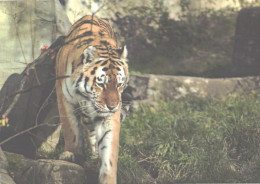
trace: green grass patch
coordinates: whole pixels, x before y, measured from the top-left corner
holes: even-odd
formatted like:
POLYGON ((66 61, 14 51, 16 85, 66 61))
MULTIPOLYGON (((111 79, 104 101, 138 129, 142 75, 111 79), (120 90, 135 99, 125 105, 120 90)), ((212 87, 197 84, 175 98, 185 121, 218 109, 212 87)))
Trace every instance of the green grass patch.
POLYGON ((122 124, 120 142, 119 173, 119 181, 130 183, 151 183, 152 179, 159 183, 186 182, 259 182, 260 159, 259 155, 260 151, 260 130, 259 126, 260 120, 260 95, 252 95, 250 96, 243 96, 229 97, 219 100, 213 100, 197 98, 188 98, 175 101, 163 102, 159 102, 159 107, 155 109, 148 106, 142 107, 125 120, 122 124))

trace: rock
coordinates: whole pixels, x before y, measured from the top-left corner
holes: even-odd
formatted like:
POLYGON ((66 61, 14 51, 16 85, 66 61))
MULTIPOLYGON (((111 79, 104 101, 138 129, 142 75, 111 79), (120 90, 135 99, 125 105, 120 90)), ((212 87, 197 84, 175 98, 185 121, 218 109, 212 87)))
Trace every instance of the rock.
POLYGON ((8 173, 5 169, 1 169, 0 167, 0 183, 3 184, 15 184, 15 183, 11 177, 10 177, 8 173))
POLYGON ((9 174, 7 170, 8 168, 8 163, 4 153, 1 148, 0 146, 0 183, 3 184, 15 184, 15 183, 11 177, 10 178, 9 174))
MULTIPOLYGON (((8 115, 10 127, 2 127, 0 130, 0 142, 23 131, 25 131, 24 133, 14 138, 2 145, 3 150, 22 154, 30 158, 35 158, 37 148, 39 148, 44 141, 55 131, 59 123, 59 119, 56 100, 55 85, 55 63, 49 50, 41 55, 20 74, 13 74, 8 78, 0 92, 0 102, 1 106, 0 110, 0 114, 4 114, 12 103, 17 90, 21 90, 19 99, 8 115), (18 89, 22 82, 20 81, 24 81, 24 85, 22 89, 18 89), (25 130, 33 127, 37 127, 30 131, 31 132, 25 130)), ((63 42, 63 38, 61 37, 50 46, 50 49, 54 50, 60 47, 63 42)))
MULTIPOLYGON (((44 155, 46 153, 50 153, 54 152, 58 143, 60 139, 61 129, 61 123, 57 128, 50 136, 45 139, 47 140, 43 142, 40 147, 37 151, 37 154, 38 156, 42 154, 44 155)), ((44 134, 43 136, 45 137, 44 134)), ((45 134, 46 136, 46 133, 45 134)))
POLYGON ((132 95, 133 101, 133 109, 144 103, 153 104, 157 100, 173 100, 178 99, 184 97, 193 97, 216 98, 221 98, 225 96, 235 94, 246 95, 254 93, 260 94, 260 76, 239 78, 220 78, 216 79, 193 77, 176 76, 156 75, 132 75, 130 79, 128 92, 132 95))
POLYGON ((64 161, 58 160, 43 159, 35 160, 27 159, 21 155, 10 153, 6 153, 8 161, 10 165, 10 170, 13 174, 14 179, 17 184, 26 184, 30 183, 45 184, 86 184, 86 179, 85 172, 84 168, 76 164, 64 161))
POLYGON ((3 169, 7 169, 8 167, 8 163, 4 153, 2 150, 1 146, 0 149, 0 168, 3 169))
POLYGON ((243 9, 239 13, 237 20, 235 39, 234 49, 232 61, 233 65, 233 69, 232 74, 234 76, 241 76, 260 75, 260 7, 252 7, 243 9))
POLYGON ((71 26, 71 24, 67 15, 66 14, 66 13, 63 7, 62 6, 61 1, 57 0, 54 0, 55 8, 56 23, 57 27, 56 34, 58 35, 55 37, 67 35, 67 33, 68 33, 71 26))
POLYGON ((4 82, 10 74, 17 72, 21 72, 27 64, 33 61, 41 52, 41 48, 45 45, 49 46, 57 37, 59 30, 58 30, 60 26, 58 27, 56 22, 54 0, 41 0, 37 1, 0 1, 0 13, 1 19, 0 38, 1 46, 0 53, 1 57, 0 66, 0 86, 2 86, 4 82))

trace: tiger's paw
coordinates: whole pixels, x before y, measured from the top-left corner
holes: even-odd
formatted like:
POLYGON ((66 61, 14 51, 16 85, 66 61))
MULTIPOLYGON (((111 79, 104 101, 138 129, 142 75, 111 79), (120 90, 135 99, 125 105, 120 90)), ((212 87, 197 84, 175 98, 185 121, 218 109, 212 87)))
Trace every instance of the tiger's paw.
POLYGON ((62 153, 59 155, 59 160, 63 160, 71 162, 75 162, 75 157, 74 153, 73 153, 69 151, 66 151, 62 153))

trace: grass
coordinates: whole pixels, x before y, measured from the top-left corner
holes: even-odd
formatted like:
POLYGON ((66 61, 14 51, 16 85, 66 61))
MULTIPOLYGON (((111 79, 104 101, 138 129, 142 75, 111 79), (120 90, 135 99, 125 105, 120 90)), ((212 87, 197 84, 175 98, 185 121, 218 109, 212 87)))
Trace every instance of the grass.
POLYGON ((155 181, 163 184, 177 182, 260 182, 260 177, 258 177, 260 160, 260 129, 259 125, 260 121, 260 95, 251 95, 249 96, 239 96, 227 97, 220 100, 215 100, 196 98, 190 98, 167 102, 159 102, 159 108, 155 109, 148 106, 142 107, 123 122, 120 136, 119 178, 119 183, 151 183, 155 181))
MULTIPOLYGON (((259 171, 260 173, 260 112, 260 95, 252 94, 241 96, 229 96, 222 99, 190 98, 185 98, 169 102, 159 101, 156 108, 148 106, 141 106, 138 111, 133 112, 121 123, 120 142, 120 149, 118 167, 118 184, 145 184, 156 183, 160 184, 177 183, 207 183, 212 182, 216 183, 251 182, 255 183, 260 182, 259 171)), ((61 149, 49 156, 56 158, 61 149)), ((86 159, 90 161, 89 154, 86 159)))

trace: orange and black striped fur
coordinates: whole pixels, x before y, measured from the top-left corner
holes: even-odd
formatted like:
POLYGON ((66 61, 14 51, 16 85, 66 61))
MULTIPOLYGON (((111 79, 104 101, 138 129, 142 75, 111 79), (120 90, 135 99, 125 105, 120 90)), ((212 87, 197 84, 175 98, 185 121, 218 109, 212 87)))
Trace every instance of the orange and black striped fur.
POLYGON ((82 129, 85 130, 94 157, 98 155, 102 162, 99 175, 99 182, 103 184, 114 184, 116 183, 119 142, 120 120, 120 113, 122 104, 121 95, 127 84, 129 76, 128 74, 127 55, 126 47, 120 48, 117 43, 112 29, 107 20, 98 18, 91 16, 85 16, 76 22, 71 28, 66 38, 65 43, 59 51, 56 58, 56 73, 57 77, 62 76, 68 76, 68 77, 57 80, 56 84, 57 98, 60 117, 63 129, 63 134, 65 141, 65 151, 60 155, 60 159, 69 160, 74 160, 76 155, 83 155, 84 151, 83 145, 84 141, 82 129))

